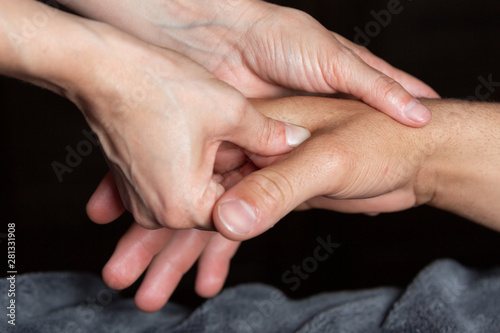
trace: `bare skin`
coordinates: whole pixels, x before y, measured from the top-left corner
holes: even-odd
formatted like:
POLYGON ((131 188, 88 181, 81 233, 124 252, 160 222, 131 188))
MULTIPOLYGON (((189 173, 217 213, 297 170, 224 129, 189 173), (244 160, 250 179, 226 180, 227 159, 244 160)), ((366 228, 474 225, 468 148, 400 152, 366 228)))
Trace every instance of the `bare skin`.
POLYGON ((278 97, 293 94, 296 90, 305 92, 330 94, 340 92, 352 95, 408 126, 420 127, 428 123, 431 117, 429 110, 417 102, 416 97, 437 98, 436 92, 419 80, 393 67, 367 50, 326 29, 318 22, 304 12, 258 0, 215 0, 211 1, 185 0, 116 0, 106 1, 92 0, 78 1, 58 0, 83 15, 113 25, 152 44, 176 50, 201 64, 220 79, 235 87, 248 98, 278 97))
POLYGON ((211 208, 224 189, 212 176, 218 146, 224 141, 231 142, 250 151, 267 155, 288 152, 309 136, 308 130, 269 119, 258 113, 240 92, 217 78, 200 65, 177 52, 149 44, 108 25, 70 15, 35 1, 25 0, 0 0, 0 73, 31 82, 67 97, 78 106, 89 124, 98 137, 105 156, 115 177, 123 202, 139 224, 147 228, 169 227, 174 228, 211 228, 211 208), (165 189, 177 188, 175 192, 165 189))
MULTIPOLYGON (((123 288, 132 284, 151 263, 147 275, 136 296, 136 306, 145 311, 156 311, 167 301, 182 275, 199 257, 199 264, 196 291, 204 297, 215 295, 222 287, 229 268, 229 263, 241 240, 253 237, 265 231, 292 209, 320 208, 352 213, 377 213, 404 210, 418 205, 427 204, 453 212, 500 231, 500 179, 497 168, 500 162, 500 107, 495 104, 437 100, 422 101, 434 112, 433 122, 422 129, 412 129, 397 123, 360 102, 344 100, 304 97, 282 99, 253 101, 254 107, 268 116, 302 125, 312 131, 312 137, 291 153, 273 157, 251 156, 254 163, 239 159, 243 167, 222 174, 221 184, 228 189, 220 201, 238 199, 246 200, 256 212, 257 222, 247 235, 236 234, 226 227, 218 215, 220 210, 214 209, 214 218, 220 234, 204 231, 149 231, 133 225, 122 239, 112 257, 103 270, 104 279, 113 288, 123 288)), ((117 218, 124 211, 111 179, 108 175, 101 183, 89 202, 87 209, 90 217, 100 223, 107 223, 117 218)))

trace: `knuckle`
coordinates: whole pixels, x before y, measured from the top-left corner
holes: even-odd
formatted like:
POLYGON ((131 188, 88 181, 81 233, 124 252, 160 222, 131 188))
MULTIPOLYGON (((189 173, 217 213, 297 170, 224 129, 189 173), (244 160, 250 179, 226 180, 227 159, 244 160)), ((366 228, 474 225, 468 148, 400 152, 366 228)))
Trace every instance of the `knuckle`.
POLYGON ((382 100, 386 101, 390 101, 394 100, 397 95, 401 90, 401 85, 393 79, 381 73, 377 78, 375 82, 377 88, 376 91, 377 95, 376 97, 382 100))
POLYGON ((346 179, 350 179, 350 175, 356 167, 356 159, 355 154, 351 152, 352 148, 348 145, 338 141, 335 149, 330 150, 323 155, 318 166, 315 170, 316 177, 320 177, 328 181, 324 183, 324 188, 321 189, 323 195, 332 193, 337 194, 343 190, 344 184, 346 179))
POLYGON ((237 124, 242 124, 242 122, 246 119, 248 114, 252 109, 247 99, 242 95, 238 93, 234 93, 232 97, 233 109, 232 107, 233 113, 233 115, 237 124))
POLYGON ((281 172, 274 170, 268 170, 267 174, 255 173, 248 179, 248 188, 252 189, 252 190, 259 201, 258 205, 267 211, 272 211, 282 207, 290 208, 291 204, 291 200, 294 196, 294 188, 289 180, 281 172))
POLYGON ((281 7, 276 7, 274 12, 273 21, 280 23, 276 26, 283 27, 299 27, 310 26, 311 24, 315 25, 320 24, 312 16, 304 11, 289 7, 279 6, 281 7))
POLYGON ((133 214, 135 222, 141 226, 146 229, 153 230, 160 228, 160 227, 164 225, 160 221, 153 219, 149 216, 141 211, 133 213, 133 214))
POLYGON ((227 125, 234 127, 240 126, 244 125, 244 122, 247 117, 249 112, 251 112, 251 108, 247 99, 243 98, 245 97, 236 91, 229 90, 231 91, 226 91, 224 104, 225 104, 223 115, 227 125))
POLYGON ((309 22, 312 20, 314 20, 312 16, 307 13, 303 11, 291 8, 286 7, 282 9, 285 11, 283 12, 284 16, 288 21, 289 23, 293 23, 297 25, 301 25, 301 24, 309 22))
POLYGON ((350 78, 352 75, 352 69, 357 67, 361 61, 354 51, 340 44, 341 45, 332 45, 324 63, 328 64, 326 72, 331 79, 326 82, 331 82, 332 88, 340 90, 344 92, 351 92, 350 86, 352 85, 350 78))
POLYGON ((189 198, 188 193, 192 186, 187 186, 176 191, 175 195, 166 193, 159 198, 157 204, 154 205, 154 211, 153 211, 155 219, 162 227, 178 230, 179 229, 191 228, 195 225, 193 225, 190 213, 191 213, 193 204, 189 198))
POLYGON ((204 229, 213 229, 212 212, 213 208, 217 199, 219 195, 219 184, 209 181, 207 185, 205 185, 197 190, 195 196, 191 195, 191 204, 190 208, 188 212, 190 214, 191 220, 193 227, 204 229))
POLYGON ((185 222, 187 220, 183 217, 184 213, 182 207, 179 205, 173 205, 167 206, 165 205, 155 213, 155 219, 160 226, 169 228, 174 229, 182 229, 188 227, 185 222))
POLYGON ((275 142, 277 138, 278 136, 279 138, 279 133, 277 133, 277 130, 272 121, 266 121, 263 127, 260 132, 260 135, 258 139, 259 143, 266 147, 272 146, 273 142, 275 142))
POLYGON ((354 50, 340 43, 335 47, 335 56, 341 64, 342 63, 347 61, 347 60, 352 62, 354 58, 354 61, 362 61, 358 53, 354 50))
POLYGON ((368 59, 374 55, 366 48, 366 47, 358 45, 351 47, 352 52, 362 59, 366 61, 366 59, 368 59))
POLYGON ((170 201, 168 205, 163 205, 163 208, 159 209, 155 215, 156 219, 161 226, 173 229, 185 229, 197 227, 211 227, 211 208, 215 202, 213 198, 210 200, 209 195, 203 194, 200 190, 199 194, 192 195, 186 200, 182 199, 182 197, 174 201, 170 201))

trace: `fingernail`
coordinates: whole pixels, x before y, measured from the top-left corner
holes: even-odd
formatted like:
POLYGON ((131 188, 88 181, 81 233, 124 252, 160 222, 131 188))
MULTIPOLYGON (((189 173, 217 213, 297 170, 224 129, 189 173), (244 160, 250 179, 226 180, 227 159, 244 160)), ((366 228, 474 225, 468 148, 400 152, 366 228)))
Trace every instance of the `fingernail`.
POLYGON ((429 121, 431 117, 431 111, 417 100, 416 98, 408 103, 404 111, 404 114, 410 119, 416 122, 423 123, 429 121))
POLYGON ((241 235, 245 235, 249 233, 254 229, 256 222, 256 215, 252 207, 245 202, 237 199, 231 199, 226 201, 225 201, 219 205, 218 210, 219 216, 222 222, 228 230, 236 234, 241 235))
POLYGON ((285 124, 285 129, 287 144, 291 147, 296 147, 298 146, 305 141, 311 136, 311 133, 306 128, 290 124, 285 124))

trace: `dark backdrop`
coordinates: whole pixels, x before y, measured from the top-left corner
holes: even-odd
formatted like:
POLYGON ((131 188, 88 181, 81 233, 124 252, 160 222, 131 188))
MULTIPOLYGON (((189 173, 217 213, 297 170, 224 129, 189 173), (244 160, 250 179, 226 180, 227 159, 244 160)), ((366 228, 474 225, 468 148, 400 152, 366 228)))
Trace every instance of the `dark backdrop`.
MULTIPOLYGON (((324 290, 364 288, 382 285, 404 285, 424 266, 437 258, 448 257, 474 267, 486 267, 500 264, 499 248, 500 234, 444 212, 426 206, 399 213, 385 214, 372 218, 361 215, 349 215, 320 211, 292 213, 266 234, 244 244, 234 259, 227 285, 252 281, 270 283, 282 289, 292 297, 300 297, 324 290), (283 279, 283 274, 294 265, 312 264, 309 258, 318 244, 317 237, 328 238, 341 245, 306 278, 300 279, 300 286, 292 291, 293 283, 283 279)), ((127 215, 107 226, 97 226, 90 222, 84 212, 86 201, 107 169, 99 150, 93 145, 93 151, 59 182, 51 166, 54 161, 64 163, 67 145, 74 149, 86 138, 82 131, 87 128, 82 116, 71 103, 51 93, 15 80, 0 78, 0 128, 3 172, 2 177, 1 205, 2 233, 6 233, 6 223, 15 222, 17 227, 17 265, 19 272, 62 270, 90 271, 98 274, 112 251, 117 240, 131 222, 131 216, 127 215)), ((421 1, 401 0, 402 9, 375 37, 370 38, 369 49, 394 65, 422 79, 438 91, 443 97, 460 98, 474 97, 481 77, 500 81, 500 49, 498 41, 500 30, 500 3, 496 1, 471 1, 457 0, 421 1)), ((362 32, 375 18, 371 12, 386 9, 389 1, 335 0, 294 0, 285 4, 307 11, 327 27, 351 39, 355 38, 357 26, 362 32)), ((190 271, 174 296, 177 301, 191 304, 200 301, 193 293, 194 273, 190 271)), ((499 101, 500 92, 495 90, 488 99, 499 101)))

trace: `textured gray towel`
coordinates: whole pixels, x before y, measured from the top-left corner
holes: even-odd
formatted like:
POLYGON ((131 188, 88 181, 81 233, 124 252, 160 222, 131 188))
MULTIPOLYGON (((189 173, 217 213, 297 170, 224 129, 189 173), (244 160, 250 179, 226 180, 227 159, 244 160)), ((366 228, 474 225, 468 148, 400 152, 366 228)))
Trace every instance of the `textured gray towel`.
MULTIPOLYGON (((131 299, 121 298, 118 293, 107 288, 98 277, 74 273, 41 273, 21 275, 16 278, 16 310, 15 327, 8 323, 9 317, 4 316, 0 326, 2 332, 199 332, 500 332, 500 269, 479 272, 470 270, 451 260, 441 260, 431 265, 421 272, 405 291, 392 288, 382 288, 364 291, 326 293, 297 301, 289 300, 278 290, 264 285, 252 284, 229 288, 193 311, 173 304, 168 304, 160 311, 154 314, 143 314, 135 308, 131 299)), ((9 300, 6 292, 10 285, 7 279, 1 281, 1 301, 5 310, 9 300)))

